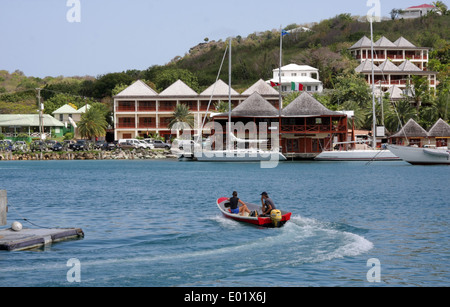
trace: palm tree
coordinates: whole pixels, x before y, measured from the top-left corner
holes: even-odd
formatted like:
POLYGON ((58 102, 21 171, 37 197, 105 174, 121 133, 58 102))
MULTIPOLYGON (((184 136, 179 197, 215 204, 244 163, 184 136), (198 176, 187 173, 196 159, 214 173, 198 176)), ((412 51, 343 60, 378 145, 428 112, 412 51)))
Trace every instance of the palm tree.
POLYGON ((106 131, 108 124, 105 118, 104 113, 98 108, 92 107, 81 116, 81 120, 78 124, 79 133, 82 138, 86 138, 94 140, 97 137, 101 137, 106 135, 106 131))
POLYGON ((446 15, 448 8, 446 4, 442 1, 436 1, 432 3, 437 9, 437 11, 441 13, 442 15, 446 15))
POLYGON ((169 128, 178 129, 184 129, 188 128, 187 125, 190 129, 194 127, 194 117, 187 106, 184 104, 180 104, 178 105, 177 105, 174 112, 173 113, 173 117, 170 123, 169 124, 169 128))
POLYGON ((387 129, 392 132, 400 130, 402 126, 406 124, 410 118, 417 119, 417 110, 412 106, 410 101, 407 97, 403 99, 396 102, 392 102, 392 110, 387 112, 385 120, 387 129))

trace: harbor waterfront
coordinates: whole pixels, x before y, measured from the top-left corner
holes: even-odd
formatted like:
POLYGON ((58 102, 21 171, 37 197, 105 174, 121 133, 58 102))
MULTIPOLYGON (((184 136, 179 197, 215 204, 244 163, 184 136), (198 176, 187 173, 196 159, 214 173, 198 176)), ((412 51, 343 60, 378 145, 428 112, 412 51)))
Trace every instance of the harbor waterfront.
POLYGON ((179 286, 183 287, 348 286, 448 286, 450 279, 449 209, 450 205, 449 166, 413 166, 403 162, 280 162, 275 169, 261 169, 259 163, 182 163, 175 160, 69 160, 65 161, 1 161, 0 166, 0 189, 8 192, 8 227, 15 220, 30 228, 82 228, 85 235, 83 239, 53 244, 39 250, 15 252, 0 251, 0 286, 179 286), (292 212, 292 220, 280 229, 263 229, 224 218, 216 207, 217 197, 230 196, 234 189, 244 202, 259 203, 261 191, 267 191, 278 208, 292 212), (379 282, 373 282, 369 277, 373 258, 379 262, 379 282), (79 278, 69 278, 78 264, 79 278))

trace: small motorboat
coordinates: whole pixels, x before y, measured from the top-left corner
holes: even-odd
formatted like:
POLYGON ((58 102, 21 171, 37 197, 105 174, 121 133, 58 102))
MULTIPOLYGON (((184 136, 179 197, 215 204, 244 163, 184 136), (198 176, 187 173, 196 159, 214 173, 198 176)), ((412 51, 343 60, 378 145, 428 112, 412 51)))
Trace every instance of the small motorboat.
POLYGON ((272 210, 271 216, 265 217, 260 216, 261 212, 261 205, 258 205, 250 203, 246 203, 249 210, 257 213, 255 216, 248 215, 246 216, 242 216, 238 214, 231 214, 229 207, 229 201, 227 197, 222 197, 217 200, 217 205, 224 216, 237 221, 251 224, 263 227, 274 227, 272 228, 282 227, 286 222, 290 220, 292 213, 280 210, 272 210))

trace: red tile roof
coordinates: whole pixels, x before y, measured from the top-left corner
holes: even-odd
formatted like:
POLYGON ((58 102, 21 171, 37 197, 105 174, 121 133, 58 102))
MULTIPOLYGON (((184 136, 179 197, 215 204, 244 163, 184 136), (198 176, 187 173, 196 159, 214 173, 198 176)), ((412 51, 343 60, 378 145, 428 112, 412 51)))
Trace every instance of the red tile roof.
POLYGON ((411 9, 426 8, 435 8, 435 6, 427 4, 422 4, 424 5, 414 6, 408 8, 406 9, 411 9))

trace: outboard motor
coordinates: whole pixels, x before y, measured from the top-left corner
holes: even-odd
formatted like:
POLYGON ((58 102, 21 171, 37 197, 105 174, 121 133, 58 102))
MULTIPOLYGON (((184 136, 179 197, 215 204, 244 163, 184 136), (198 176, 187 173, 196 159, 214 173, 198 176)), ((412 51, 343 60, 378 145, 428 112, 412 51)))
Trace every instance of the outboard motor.
POLYGON ((280 224, 282 219, 282 215, 280 210, 276 209, 275 209, 271 211, 271 220, 274 227, 278 227, 282 226, 280 224))

